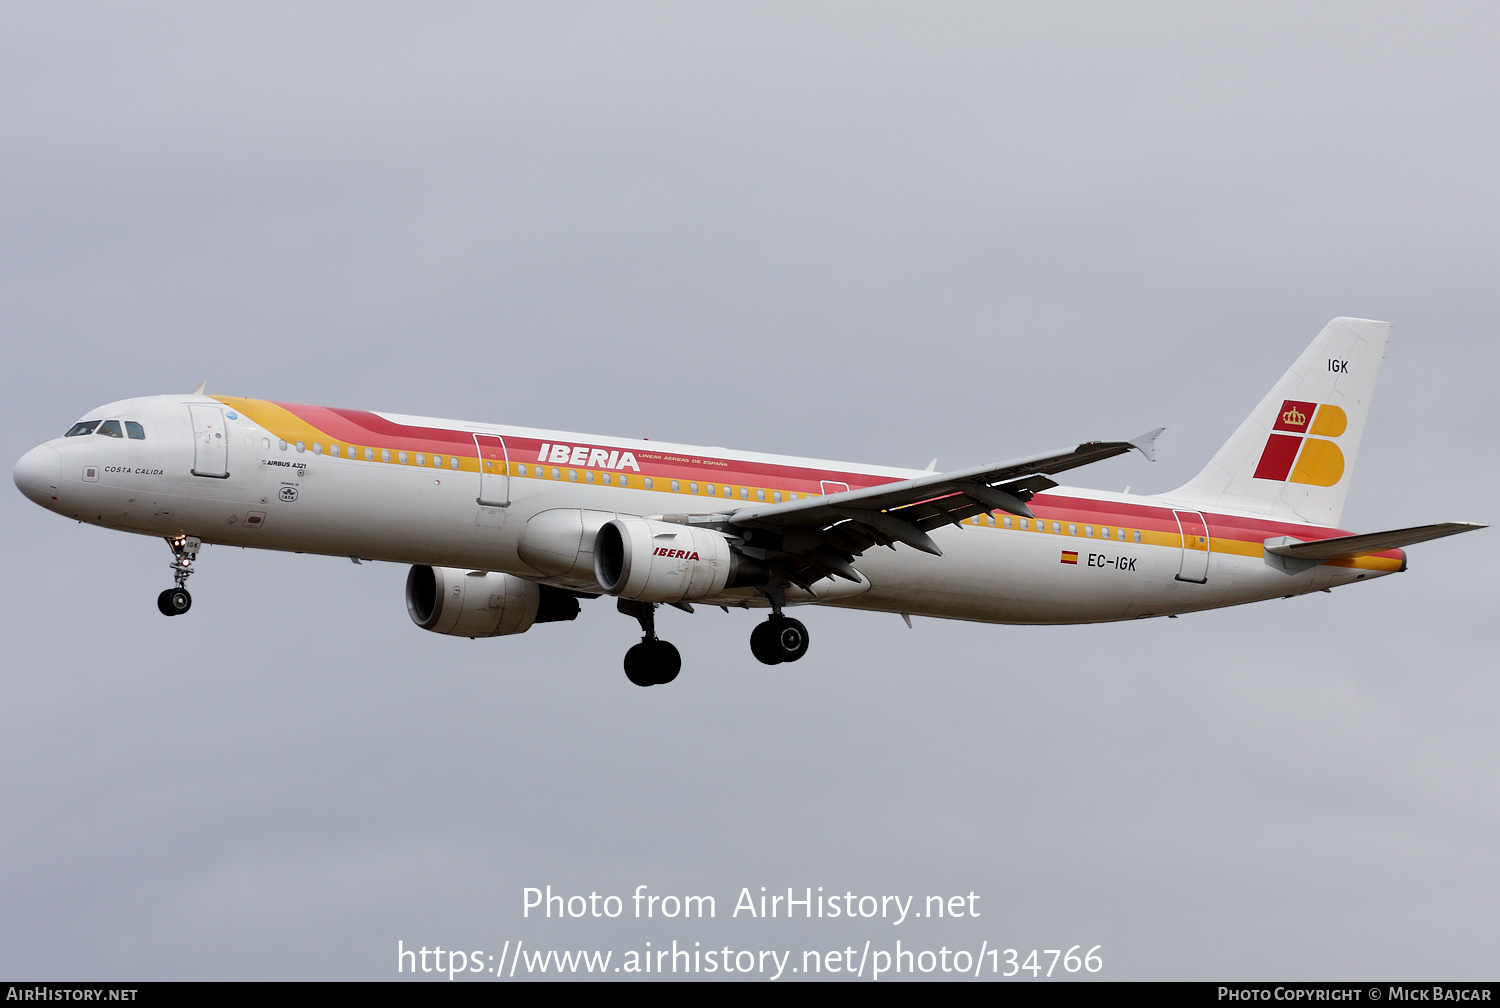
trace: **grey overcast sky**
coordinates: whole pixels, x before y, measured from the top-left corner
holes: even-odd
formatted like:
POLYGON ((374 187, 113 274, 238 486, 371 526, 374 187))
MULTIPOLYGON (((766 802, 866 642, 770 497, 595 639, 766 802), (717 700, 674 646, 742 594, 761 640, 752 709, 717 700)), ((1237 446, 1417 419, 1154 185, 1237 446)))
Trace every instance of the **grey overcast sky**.
MULTIPOLYGON (((8 3, 0 7, 1 456, 12 460, 107 400, 192 390, 622 435, 895 465, 958 467, 1166 425, 1157 463, 1127 457, 1073 473, 1079 485, 1166 491, 1192 476, 1330 317, 1355 314, 1396 324, 1343 523, 1355 531, 1494 517, 1500 11, 1492 4, 211 4, 8 3)), ((186 619, 156 614, 169 556, 161 542, 68 523, 6 490, 0 772, 0 976, 13 979, 396 978, 396 944, 499 952, 503 944, 624 951, 671 944, 777 949, 1102 946, 1105 978, 1495 979, 1500 801, 1493 530, 1411 548, 1408 573, 1318 596, 1125 625, 1032 629, 805 609, 813 649, 800 664, 765 668, 748 653, 753 614, 666 611, 660 623, 686 662, 671 688, 635 689, 618 665, 639 631, 602 599, 574 622, 481 642, 423 633, 404 615, 402 567, 206 547, 186 619), (770 920, 730 916, 741 887, 864 895, 979 895, 973 920, 770 920), (525 886, 566 893, 714 895, 714 920, 522 918, 525 886)))

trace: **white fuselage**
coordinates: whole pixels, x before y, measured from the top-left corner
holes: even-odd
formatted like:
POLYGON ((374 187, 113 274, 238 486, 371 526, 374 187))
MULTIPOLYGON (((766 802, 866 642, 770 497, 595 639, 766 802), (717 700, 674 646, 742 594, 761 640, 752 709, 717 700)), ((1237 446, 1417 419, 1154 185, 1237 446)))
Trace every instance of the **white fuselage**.
MULTIPOLYGON (((87 435, 57 438, 31 451, 16 468, 16 482, 29 497, 53 511, 88 523, 152 536, 191 536, 208 543, 514 574, 544 584, 597 594, 589 554, 591 533, 615 515, 649 516, 731 511, 754 494, 807 495, 922 476, 914 471, 450 421, 367 413, 369 437, 289 437, 277 404, 193 396, 159 396, 117 402, 91 412, 85 420, 129 419, 145 430, 145 438, 87 435), (393 444, 417 430, 456 432, 469 439, 469 451, 394 451, 380 442, 387 427, 393 444), (509 451, 502 484, 484 473, 486 450, 476 433, 509 451), (551 464, 548 445, 606 446, 591 453, 575 448, 562 465, 551 464), (223 414, 220 431, 189 412, 193 405, 223 414), (710 475, 690 481, 672 466, 710 475), (634 467, 617 465, 627 452, 634 467)), ((1166 499, 1058 487, 1033 499, 1033 522, 997 512, 932 532, 942 557, 904 547, 871 549, 855 560, 863 584, 828 579, 787 601, 999 623, 1086 623, 1179 613, 1309 592, 1402 570, 1399 553, 1317 565, 1290 563, 1263 551, 1262 540, 1308 529, 1253 514, 1210 513, 1166 499)), ((737 588, 706 603, 766 605, 758 591, 737 588)))

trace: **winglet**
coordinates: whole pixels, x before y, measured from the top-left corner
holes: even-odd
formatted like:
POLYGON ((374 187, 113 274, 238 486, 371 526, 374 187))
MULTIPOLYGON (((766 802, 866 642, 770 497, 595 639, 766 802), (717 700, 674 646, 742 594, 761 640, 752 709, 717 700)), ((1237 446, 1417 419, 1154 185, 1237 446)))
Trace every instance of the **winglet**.
POLYGON ((1166 428, 1162 427, 1151 431, 1127 442, 1133 448, 1139 451, 1150 461, 1156 461, 1155 446, 1156 439, 1166 428))
POLYGON ((193 395, 198 396, 204 395, 206 387, 206 380, 200 383, 200 384, 194 392, 193 395))

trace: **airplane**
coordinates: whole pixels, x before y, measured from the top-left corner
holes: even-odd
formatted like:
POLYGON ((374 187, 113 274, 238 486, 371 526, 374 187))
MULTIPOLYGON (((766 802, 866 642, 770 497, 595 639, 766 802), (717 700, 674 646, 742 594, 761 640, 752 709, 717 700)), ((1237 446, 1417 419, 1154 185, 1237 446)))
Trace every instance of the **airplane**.
POLYGON ((61 436, 30 450, 15 464, 14 482, 40 506, 82 522, 166 539, 175 583, 157 598, 163 615, 183 615, 192 605, 186 586, 203 543, 300 552, 409 564, 405 592, 408 615, 423 630, 472 638, 502 636, 577 617, 581 600, 610 595, 644 634, 623 660, 627 678, 640 687, 672 682, 682 666, 678 650, 655 633, 659 605, 769 608, 749 639, 752 654, 767 665, 800 660, 808 651, 808 630, 785 610, 815 604, 1003 624, 1075 624, 1159 617, 1322 591, 1407 570, 1404 546, 1485 527, 1456 521, 1358 535, 1337 529, 1389 329, 1386 322, 1339 317, 1328 324, 1198 475, 1175 491, 1149 496, 1062 487, 1051 476, 1134 450, 1154 461, 1157 430, 1128 441, 1104 441, 943 473, 203 394, 130 398, 91 410, 61 436))

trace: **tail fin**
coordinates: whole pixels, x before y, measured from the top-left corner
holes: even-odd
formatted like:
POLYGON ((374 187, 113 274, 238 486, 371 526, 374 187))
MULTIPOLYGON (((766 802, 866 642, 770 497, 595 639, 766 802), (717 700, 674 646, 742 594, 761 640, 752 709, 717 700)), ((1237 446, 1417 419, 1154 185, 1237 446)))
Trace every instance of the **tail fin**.
POLYGON ((1338 317, 1329 323, 1196 478, 1167 496, 1211 507, 1265 514, 1279 519, 1331 526, 1339 522, 1389 330, 1388 322, 1338 317))

